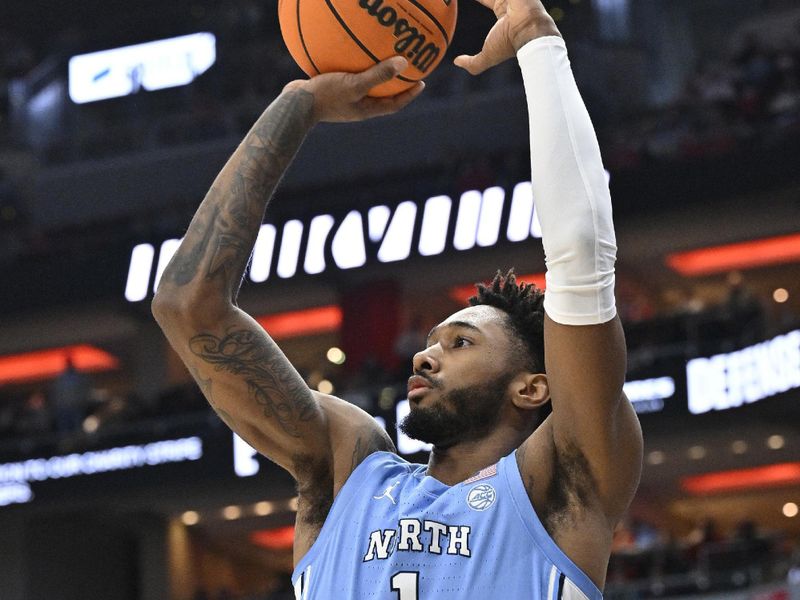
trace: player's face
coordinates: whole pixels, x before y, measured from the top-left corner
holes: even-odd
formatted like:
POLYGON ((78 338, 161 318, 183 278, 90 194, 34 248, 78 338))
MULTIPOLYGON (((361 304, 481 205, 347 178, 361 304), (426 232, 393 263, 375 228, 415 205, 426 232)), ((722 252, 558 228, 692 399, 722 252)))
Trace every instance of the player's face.
POLYGON ((438 447, 447 447, 459 442, 484 438, 494 428, 499 419, 509 391, 509 386, 515 374, 509 360, 512 345, 505 321, 505 313, 493 307, 477 306, 467 308, 454 314, 432 330, 428 338, 427 348, 415 355, 413 362, 414 375, 409 379, 408 394, 411 411, 401 424, 401 429, 410 437, 433 444, 438 447))

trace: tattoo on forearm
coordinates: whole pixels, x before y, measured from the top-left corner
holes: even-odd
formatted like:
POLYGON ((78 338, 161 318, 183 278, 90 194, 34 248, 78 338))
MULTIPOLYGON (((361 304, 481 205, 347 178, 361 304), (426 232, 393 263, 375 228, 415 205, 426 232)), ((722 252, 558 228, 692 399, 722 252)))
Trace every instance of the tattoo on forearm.
POLYGON ((312 420, 316 414, 316 403, 310 390, 272 341, 256 332, 243 329, 231 329, 222 338, 209 333, 197 334, 188 342, 191 352, 206 362, 213 365, 217 371, 222 371, 241 376, 247 385, 250 397, 261 407, 265 417, 275 420, 284 432, 294 437, 301 437, 300 424, 312 420))
POLYGON ((237 293, 262 221, 265 208, 274 190, 312 125, 313 95, 302 90, 296 90, 279 96, 261 116, 220 174, 196 214, 184 242, 164 274, 164 280, 180 287, 187 285, 203 270, 206 282, 217 282, 233 301, 237 293))
POLYGON ((247 248, 241 239, 233 235, 221 233, 217 237, 216 246, 207 271, 207 278, 212 279, 220 275, 229 281, 236 276, 242 262, 246 260, 249 253, 249 248, 247 248))
MULTIPOLYGON (((193 231, 194 244, 188 239, 181 246, 163 275, 163 281, 169 282, 179 287, 189 284, 194 278, 197 272, 214 233, 213 225, 220 211, 219 206, 214 206, 211 211, 198 210, 189 229, 193 231)), ((213 191, 208 194, 213 195, 213 191)))

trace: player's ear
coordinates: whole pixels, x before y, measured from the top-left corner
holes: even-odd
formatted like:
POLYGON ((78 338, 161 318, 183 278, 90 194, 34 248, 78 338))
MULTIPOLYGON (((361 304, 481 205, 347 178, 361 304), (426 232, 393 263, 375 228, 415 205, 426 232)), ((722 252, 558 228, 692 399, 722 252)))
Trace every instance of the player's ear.
POLYGON ((538 409, 549 401, 550 394, 547 376, 544 374, 523 373, 513 379, 510 385, 510 389, 512 401, 516 407, 525 410, 531 410, 538 409))

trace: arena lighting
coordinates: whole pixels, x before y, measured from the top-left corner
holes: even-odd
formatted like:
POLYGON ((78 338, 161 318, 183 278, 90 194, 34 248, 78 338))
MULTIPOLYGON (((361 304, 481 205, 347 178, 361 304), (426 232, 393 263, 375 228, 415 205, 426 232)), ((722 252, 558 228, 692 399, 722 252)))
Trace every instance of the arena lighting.
POLYGON ((255 504, 253 508, 253 513, 258 516, 267 516, 273 513, 275 509, 274 504, 268 501, 263 501, 255 504))
POLYGON ((782 236, 700 249, 667 255, 666 262, 669 267, 684 276, 698 276, 725 272, 737 269, 745 269, 800 261, 800 234, 782 236))
POLYGON ((271 550, 288 550, 292 548, 294 543, 294 526, 287 526, 273 529, 256 531, 250 534, 250 541, 255 545, 271 550))
POLYGON ((322 379, 318 384, 317 389, 320 392, 324 394, 332 394, 335 388, 332 382, 326 379, 322 379))
POLYGON ((792 462, 745 469, 717 472, 681 478, 681 488, 686 492, 696 495, 708 495, 728 492, 787 486, 800 484, 800 462, 792 462))
POLYGON ((698 446, 693 446, 688 449, 687 454, 690 459, 695 460, 700 460, 706 457, 707 451, 705 447, 697 445, 698 446))
POLYGON ((216 62, 216 37, 211 33, 203 32, 167 39, 75 56, 69 60, 69 95, 74 103, 80 104, 135 94, 141 90, 152 91, 186 85, 205 72, 216 62))
POLYGON ((81 372, 101 372, 119 368, 119 362, 116 357, 105 351, 90 345, 75 345, 0 357, 0 385, 11 383, 30 382, 54 377, 64 371, 68 357, 72 360, 73 365, 81 372))
POLYGON ((200 520, 200 516, 198 512, 194 511, 186 511, 181 516, 181 520, 184 525, 191 526, 196 525, 200 520))
POLYGON ((777 435, 772 435, 768 438, 766 443, 768 448, 775 450, 779 450, 785 447, 785 439, 783 436, 775 434, 777 435))
MULTIPOLYGON (((477 291, 474 284, 456 286, 449 290, 448 294, 452 299, 461 304, 467 302, 469 298, 475 295, 477 291)), ((538 274, 517 275, 517 280, 525 283, 534 284, 539 288, 545 290, 545 273, 536 273, 538 274)))
POLYGON ((346 355, 340 348, 336 347, 332 347, 327 351, 326 356, 327 360, 332 363, 338 365, 343 365, 346 361, 346 355))
POLYGON ((784 288, 776 288, 773 293, 773 300, 777 303, 781 304, 787 302, 789 298, 789 292, 784 288))
POLYGON ((241 518, 242 514, 242 509, 238 506, 231 505, 226 507, 222 511, 222 515, 225 520, 235 520, 241 518))
POLYGON ((333 305, 261 316, 255 320, 268 332, 273 339, 283 339, 307 335, 325 333, 338 331, 342 322, 342 312, 339 306, 333 305))
POLYGON ((731 445, 731 450, 734 454, 741 455, 746 453, 748 449, 748 445, 746 441, 742 440, 735 440, 731 445))

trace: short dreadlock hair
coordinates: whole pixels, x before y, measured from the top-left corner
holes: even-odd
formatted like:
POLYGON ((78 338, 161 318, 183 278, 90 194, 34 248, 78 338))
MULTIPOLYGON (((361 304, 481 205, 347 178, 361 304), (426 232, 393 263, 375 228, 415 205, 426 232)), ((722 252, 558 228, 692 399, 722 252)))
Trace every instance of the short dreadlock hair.
POLYGON ((518 283, 513 268, 505 274, 498 270, 492 282, 488 285, 481 283, 476 284, 477 294, 468 300, 470 306, 485 305, 492 306, 505 312, 508 316, 507 323, 520 350, 526 355, 525 366, 531 373, 545 373, 544 354, 544 310, 543 306, 544 292, 533 284, 518 283))

